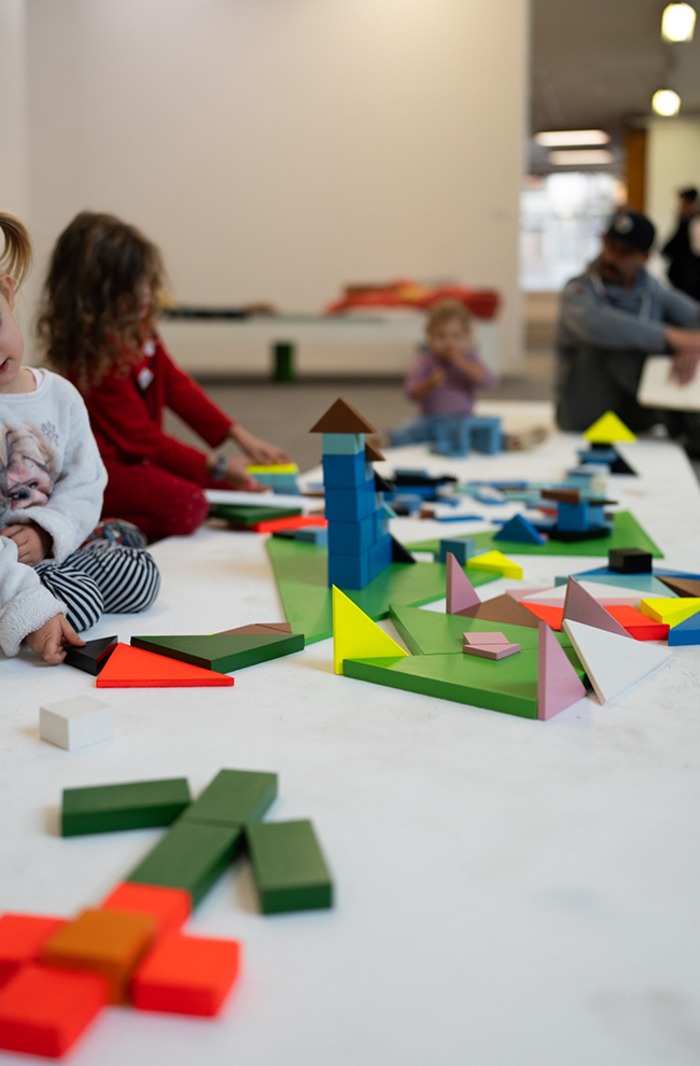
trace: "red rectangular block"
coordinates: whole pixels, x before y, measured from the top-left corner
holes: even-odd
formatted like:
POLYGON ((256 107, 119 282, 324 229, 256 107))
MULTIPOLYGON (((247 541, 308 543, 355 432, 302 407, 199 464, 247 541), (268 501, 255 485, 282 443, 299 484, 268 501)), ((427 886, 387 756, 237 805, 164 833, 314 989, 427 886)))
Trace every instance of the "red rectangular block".
POLYGON ((219 1011, 238 976, 241 963, 241 945, 235 941, 187 936, 177 933, 166 936, 157 942, 134 973, 131 985, 131 999, 134 1006, 143 1010, 205 1016, 213 1016, 219 1011))
POLYGON ((181 889, 126 882, 118 885, 102 903, 102 909, 107 909, 148 914, 156 920, 158 928, 158 935, 178 931, 189 916, 192 908, 191 898, 188 892, 181 889))
POLYGON ((0 1049, 50 1057, 59 1057, 67 1052, 106 1004, 108 999, 107 981, 96 973, 66 971, 33 963, 20 968, 0 991, 0 1049))
POLYGON ((19 913, 5 913, 0 918, 0 986, 21 966, 38 959, 45 942, 67 922, 63 919, 19 913))
POLYGON ((650 618, 638 610, 628 605, 609 605, 604 609, 635 639, 639 641, 667 640, 669 631, 670 625, 661 623, 650 618))

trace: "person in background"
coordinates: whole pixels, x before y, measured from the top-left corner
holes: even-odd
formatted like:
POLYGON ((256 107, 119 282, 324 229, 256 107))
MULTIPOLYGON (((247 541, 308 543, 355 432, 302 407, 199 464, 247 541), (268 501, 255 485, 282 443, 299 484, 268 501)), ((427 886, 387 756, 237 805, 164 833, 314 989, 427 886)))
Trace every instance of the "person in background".
POLYGON ((691 237, 691 229, 700 212, 700 205, 698 205, 698 190, 694 188, 686 188, 679 193, 679 216, 676 230, 660 252, 669 262, 667 274, 669 281, 674 287, 696 299, 700 299, 700 258, 694 249, 691 237))
POLYGON ((38 332, 50 366, 75 384, 85 399, 93 432, 109 477, 104 500, 104 513, 134 523, 151 541, 194 532, 208 516, 205 488, 229 488, 265 491, 246 472, 247 463, 271 464, 289 462, 285 450, 258 439, 218 408, 192 379, 174 363, 157 333, 158 293, 163 288, 164 271, 160 250, 134 227, 109 214, 81 212, 68 226, 55 244, 44 289, 38 332), (163 432, 162 420, 165 407, 174 412, 210 446, 207 452, 192 448, 163 432), (248 458, 230 458, 215 451, 231 439, 248 458))
POLYGON ((469 417, 473 410, 476 388, 493 386, 495 379, 491 372, 472 349, 471 314, 458 300, 444 300, 433 305, 429 312, 426 327, 426 344, 422 346, 405 382, 405 390, 410 399, 420 406, 421 413, 419 417, 388 433, 382 441, 391 447, 436 440, 438 422, 443 418, 469 417))
POLYGON ((644 214, 628 210, 614 215, 603 238, 601 253, 582 275, 569 281, 563 290, 556 336, 557 358, 557 423, 564 431, 583 431, 608 410, 613 410, 632 431, 643 431, 664 422, 672 436, 682 436, 690 455, 700 454, 700 415, 691 412, 657 411, 639 406, 636 395, 646 354, 674 353, 669 372, 682 385, 693 380, 700 358, 700 304, 685 294, 665 288, 645 270, 656 228, 644 214))
POLYGON ((106 477, 81 396, 70 383, 49 371, 23 367, 23 338, 14 315, 16 293, 31 267, 31 242, 25 226, 14 216, 0 212, 0 233, 3 239, 0 260, 0 647, 7 656, 16 655, 23 640, 49 663, 60 664, 66 656, 66 645, 84 646, 78 633, 97 622, 103 612, 135 613, 150 607, 157 595, 161 581, 155 562, 144 549, 145 537, 129 523, 98 522, 106 477))

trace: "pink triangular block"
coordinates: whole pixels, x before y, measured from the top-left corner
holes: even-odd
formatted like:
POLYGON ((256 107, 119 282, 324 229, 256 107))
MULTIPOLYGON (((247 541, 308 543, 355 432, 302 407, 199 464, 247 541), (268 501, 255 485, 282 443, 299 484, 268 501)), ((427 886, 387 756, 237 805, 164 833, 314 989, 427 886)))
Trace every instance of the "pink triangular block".
POLYGON ((586 690, 579 678, 550 626, 542 621, 539 626, 538 651, 537 716, 541 720, 547 720, 573 704, 586 695, 586 690))
POLYGON ((563 618, 633 639, 630 635, 574 578, 570 576, 568 581, 563 613, 563 618))
POLYGON ((479 605, 481 601, 474 588, 453 553, 448 552, 446 556, 447 578, 446 586, 447 614, 458 614, 464 610, 479 605))
POLYGON ((481 647, 497 645, 506 645, 512 643, 501 631, 488 633, 482 632, 476 632, 464 633, 464 642, 471 646, 481 647))

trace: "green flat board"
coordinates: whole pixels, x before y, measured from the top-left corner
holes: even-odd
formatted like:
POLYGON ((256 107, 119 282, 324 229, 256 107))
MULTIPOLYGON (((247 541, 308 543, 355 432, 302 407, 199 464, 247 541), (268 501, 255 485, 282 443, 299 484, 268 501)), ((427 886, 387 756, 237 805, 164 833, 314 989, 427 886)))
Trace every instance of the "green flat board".
MULTIPOLYGON (((467 655, 433 654, 398 658, 343 660, 343 671, 346 676, 386 686, 529 718, 537 719, 537 691, 538 649, 524 649, 510 657, 497 661, 467 655)), ((564 650, 576 669, 571 648, 564 650)), ((583 679, 584 673, 579 667, 576 674, 583 679)))
POLYGON ((227 673, 302 650, 304 646, 304 638, 302 634, 269 633, 267 634, 232 634, 216 635, 132 636, 131 642, 133 646, 221 673, 227 673))
POLYGON ((302 508, 283 508, 252 505, 211 504, 209 511, 209 518, 221 518, 238 525, 245 526, 254 525, 260 522, 302 515, 302 508))
MULTIPOLYGON (((270 537, 266 544, 287 621, 291 623, 293 631, 303 633, 307 644, 332 636, 332 596, 327 584, 327 549, 295 541, 270 537)), ((390 603, 417 606, 446 598, 446 564, 432 563, 393 563, 362 590, 343 590, 350 599, 375 621, 388 616, 390 603)), ((474 571, 469 577, 475 587, 499 579, 500 575, 474 571)))
MULTIPOLYGON (((474 538, 478 554, 494 549, 502 551, 507 556, 512 554, 525 555, 590 556, 607 557, 608 551, 615 548, 636 547, 650 552, 654 558, 664 558, 663 554, 639 524, 630 512, 623 511, 613 514, 614 526, 613 531, 608 537, 572 542, 550 540, 543 546, 511 541, 493 540, 498 530, 465 535, 457 539, 474 538)), ((439 539, 434 539, 405 545, 411 551, 439 551, 439 539)), ((468 570, 468 574, 474 585, 472 575, 476 571, 468 570)))
POLYGON ((331 877, 311 823, 307 821, 259 823, 246 827, 246 837, 262 911, 266 914, 331 907, 333 893, 331 877))
POLYGON ((242 771, 225 769, 220 771, 199 797, 187 810, 182 818, 183 822, 197 821, 232 826, 238 826, 258 821, 262 818, 276 797, 277 793, 277 775, 273 773, 242 771))
POLYGON ((189 892, 194 906, 199 902, 225 869, 233 860, 242 843, 243 831, 241 827, 222 826, 178 820, 168 831, 159 843, 129 875, 127 881, 182 889, 189 892))
POLYGON ((66 836, 170 825, 189 804, 191 799, 188 782, 183 778, 149 781, 139 781, 120 784, 68 789, 63 790, 62 815, 62 835, 66 836))
MULTIPOLYGON (((407 646, 413 655, 456 654, 463 655, 463 633, 468 632, 503 632, 511 643, 519 643, 522 650, 537 650, 539 631, 535 628, 500 623, 425 610, 408 606, 396 606, 392 604, 390 608, 390 617, 407 646)), ((577 668, 581 666, 566 633, 555 633, 556 639, 567 651, 571 660, 577 668)))

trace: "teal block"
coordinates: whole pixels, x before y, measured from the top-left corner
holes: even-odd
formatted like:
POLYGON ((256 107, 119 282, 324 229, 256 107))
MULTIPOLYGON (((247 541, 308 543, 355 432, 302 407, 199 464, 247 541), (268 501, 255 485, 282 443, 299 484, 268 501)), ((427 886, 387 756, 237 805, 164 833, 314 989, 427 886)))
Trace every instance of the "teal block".
POLYGON ((181 820, 188 822, 193 821, 233 826, 259 821, 267 811, 277 795, 277 775, 273 773, 222 769, 193 804, 189 806, 181 820))
POLYGON ((366 554, 377 541, 375 522, 373 514, 358 522, 330 522, 328 527, 328 541, 329 555, 359 555, 366 554))
POLYGON ((373 475, 372 467, 365 460, 364 452, 353 455, 323 455, 323 477, 325 489, 355 489, 365 484, 373 475))
POLYGON ((325 494, 325 516, 329 523, 337 521, 342 522, 357 522, 371 514, 376 510, 376 503, 374 489, 374 481, 372 478, 356 488, 349 489, 327 488, 325 494))
POLYGON ((246 828, 246 837, 262 911, 267 914, 332 907, 333 889, 331 877, 312 825, 309 821, 259 823, 246 828))
POLYGON ((240 849, 243 839, 243 829, 239 826, 217 825, 180 819, 168 831, 156 846, 125 880, 132 882, 182 889, 190 893, 194 907, 200 901, 235 857, 240 849))
POLYGON ((700 645, 700 613, 696 613, 678 624, 671 627, 668 636, 668 646, 677 646, 700 645))
POLYGON ((322 449, 323 455, 353 455, 361 452, 364 453, 365 447, 364 434, 324 434, 322 436, 322 449))
POLYGON ((63 795, 61 831, 63 836, 116 831, 169 825, 183 812, 190 802, 189 784, 185 778, 177 778, 81 788, 64 789, 63 795))

